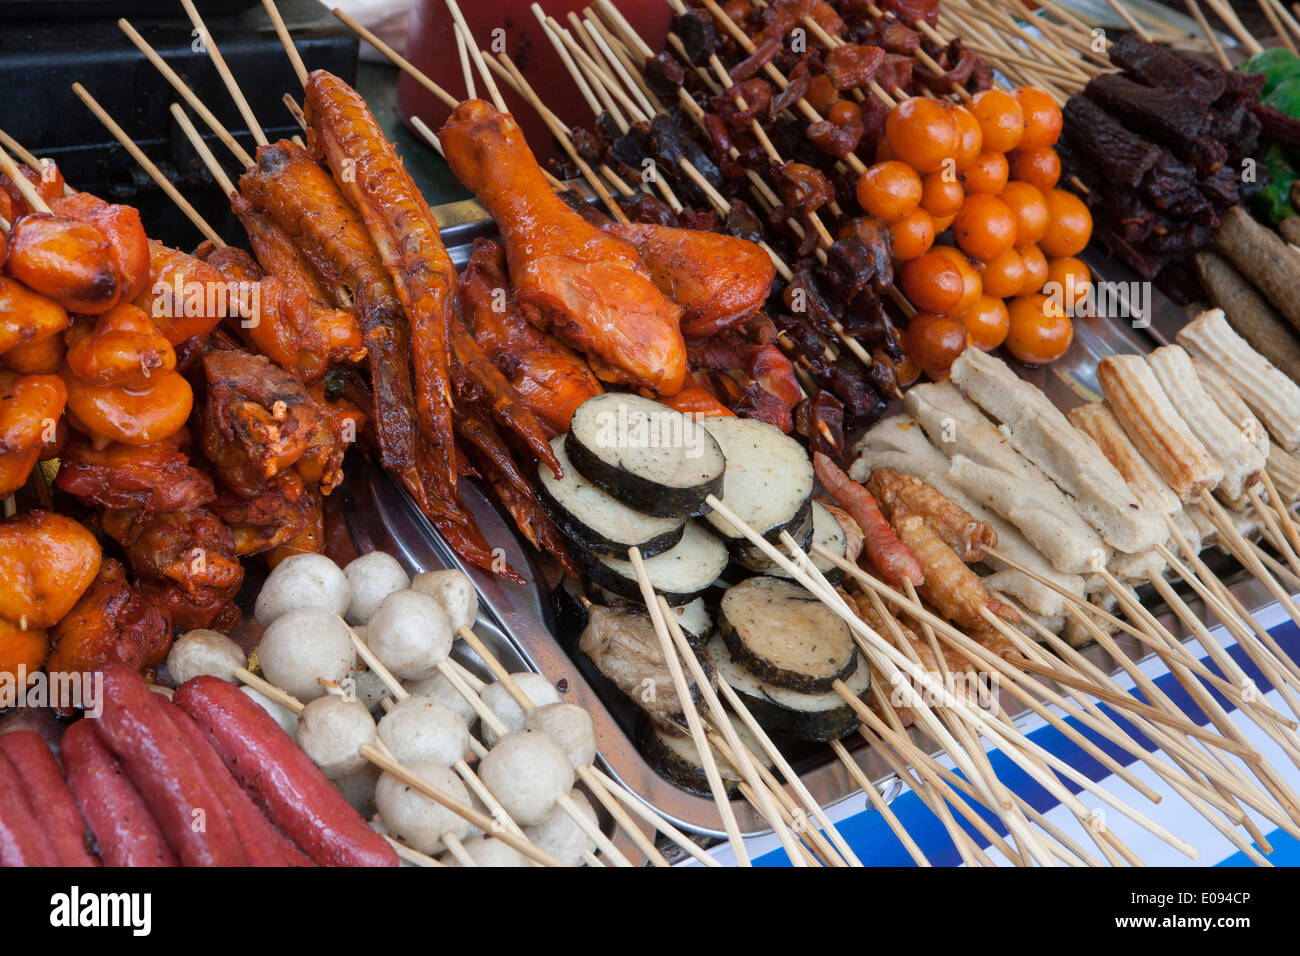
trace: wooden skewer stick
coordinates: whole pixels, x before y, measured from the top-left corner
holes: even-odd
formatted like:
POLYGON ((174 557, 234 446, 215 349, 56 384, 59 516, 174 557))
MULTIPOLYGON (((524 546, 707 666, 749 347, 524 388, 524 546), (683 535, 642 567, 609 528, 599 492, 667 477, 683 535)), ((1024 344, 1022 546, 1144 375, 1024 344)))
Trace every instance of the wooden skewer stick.
POLYGON ((403 57, 381 39, 340 8, 335 7, 332 11, 337 18, 397 66, 413 78, 418 83, 449 107, 453 109, 459 104, 459 100, 433 81, 426 75, 403 57))
POLYGON ((476 99, 477 95, 473 72, 468 55, 464 32, 460 29, 459 24, 454 24, 454 30, 458 56, 461 62, 463 78, 465 83, 467 99, 476 99))
POLYGON ((126 19, 118 19, 118 26, 181 96, 186 102, 246 168, 254 164, 253 158, 237 141, 234 137, 179 76, 126 19))
POLYGON ((198 33, 199 37, 223 82, 235 103, 257 145, 267 145, 268 141, 249 104, 223 57, 215 41, 194 4, 192 0, 181 0, 187 15, 198 33))
MULTIPOLYGON (((20 143, 4 131, 0 129, 0 146, 9 151, 19 161, 36 171, 40 172, 44 175, 50 162, 37 157, 20 143)), ((64 195, 74 195, 78 191, 65 181, 64 188, 64 195)))
POLYGON ((592 766, 592 773, 596 779, 634 813, 643 819, 698 862, 707 867, 714 868, 722 868, 722 863, 703 851, 683 833, 662 817, 639 798, 597 767, 592 766))
POLYGON ((1264 47, 1259 42, 1246 28, 1231 6, 1218 0, 1206 0, 1208 6, 1215 12, 1242 44, 1249 55, 1253 56, 1263 51, 1264 47))
POLYGON ((169 109, 173 117, 193 146, 208 170, 226 196, 239 192, 196 129, 182 107, 177 103, 172 103, 169 109))
POLYGON ((300 83, 305 87, 309 74, 286 26, 274 0, 262 0, 265 9, 290 61, 296 75, 300 83))
POLYGON ((1232 70, 1232 65, 1224 50, 1215 32, 1210 25, 1196 0, 1185 0, 1185 6, 1196 21, 1210 45, 1221 67, 1225 70, 1232 70))
POLYGON ((881 816, 912 859, 921 867, 930 867, 932 864, 876 788, 866 775, 848 750, 840 740, 833 740, 828 743, 856 783, 866 795, 870 804, 881 816))
POLYGON ((202 217, 176 188, 80 83, 76 82, 72 86, 73 91, 135 160, 204 235, 216 245, 225 245, 220 236, 202 217))
POLYGON ((291 116, 302 130, 306 131, 307 125, 306 118, 301 107, 290 93, 285 93, 282 97, 282 101, 285 105, 291 116))
POLYGON ((37 192, 32 184, 21 172, 17 164, 4 149, 0 149, 0 171, 4 172, 18 189, 28 206, 37 212, 50 213, 50 208, 42 196, 37 192))
POLYGON ((508 112, 502 95, 485 63, 484 58, 462 13, 459 4, 454 0, 446 0, 446 4, 454 20, 463 32, 471 55, 474 59, 492 100, 502 112, 508 112))

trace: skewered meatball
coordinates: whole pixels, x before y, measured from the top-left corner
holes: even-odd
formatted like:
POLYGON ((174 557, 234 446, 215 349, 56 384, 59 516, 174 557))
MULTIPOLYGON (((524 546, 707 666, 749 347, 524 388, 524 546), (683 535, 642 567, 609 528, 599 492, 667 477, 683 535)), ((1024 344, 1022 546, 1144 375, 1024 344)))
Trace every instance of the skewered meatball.
MULTIPOLYGON (((491 837, 479 836, 465 841, 463 845, 465 850, 478 867, 524 867, 532 865, 529 858, 500 840, 491 837)), ((442 862, 454 867, 462 865, 450 851, 442 857, 442 862)))
POLYGON ((255 603, 255 617, 260 624, 269 625, 286 612, 301 608, 313 608, 341 615, 348 608, 351 596, 349 582, 343 571, 331 560, 323 555, 311 553, 295 554, 280 562, 268 577, 255 603))
POLYGON ((335 613, 310 608, 300 608, 281 615, 266 630, 258 649, 258 656, 263 673, 270 682, 305 702, 319 698, 325 691, 317 679, 340 682, 352 672, 356 664, 355 649, 346 625, 335 613))
POLYGON ((400 701, 379 722, 378 735, 399 762, 406 763, 416 760, 427 760, 448 767, 465 756, 470 748, 469 730, 464 720, 450 708, 430 698, 413 696, 400 701))
MULTIPOLYGON (((525 726, 525 713, 503 684, 497 682, 487 686, 480 695, 483 701, 502 721, 510 732, 522 731, 525 726)), ((529 672, 524 672, 510 675, 526 696, 536 707, 561 702, 560 694, 545 676, 529 672)), ((484 724, 484 742, 490 747, 495 746, 498 735, 484 724)))
POLYGON ((168 672, 174 684, 179 686, 194 677, 204 675, 214 676, 229 682, 235 682, 234 670, 247 666, 247 658, 242 649, 227 636, 216 631, 204 629, 197 629, 185 633, 174 642, 166 661, 168 672))
MULTIPOLYGON (((595 843, 558 804, 541 822, 524 828, 525 835, 536 847, 550 853, 569 866, 581 865, 583 853, 595 850, 595 843)), ((598 824, 597 814, 581 791, 574 789, 568 794, 588 819, 594 824, 598 824)))
POLYGON ((343 572, 349 582, 351 599, 346 612, 346 618, 351 623, 360 625, 367 622, 381 601, 391 593, 409 588, 411 581, 398 561, 384 552, 374 551, 355 559, 344 567, 343 572))
POLYGON ((412 695, 432 698, 448 707, 458 714, 471 730, 479 717, 474 708, 440 671, 431 677, 421 680, 404 682, 403 687, 412 695))
POLYGON ((564 703, 555 703, 536 708, 527 714, 525 726, 527 730, 543 732, 552 737, 563 748, 575 770, 580 766, 589 765, 594 761, 597 747, 592 721, 586 710, 576 705, 564 703))
POLYGON ((574 782, 574 771, 564 750, 550 735, 533 731, 523 731, 507 734, 479 763, 479 777, 512 819, 522 826, 539 823, 554 807, 560 796, 568 793, 574 782))
POLYGON ((478 594, 470 578, 462 571, 452 569, 416 574, 409 587, 435 598, 447 613, 455 630, 462 626, 473 627, 478 611, 478 594))
POLYGON ((277 701, 273 700, 250 686, 242 686, 240 690, 269 714, 291 739, 296 738, 297 730, 297 716, 288 708, 277 701))
POLYGON ((446 613, 437 601, 422 592, 408 589, 394 592, 383 599, 367 623, 367 644, 384 665, 401 679, 422 679, 432 675, 440 662, 448 657, 454 640, 454 631, 446 613))
POLYGON ((327 694, 308 703, 298 717, 297 741, 300 748, 311 758, 326 777, 337 780, 362 769, 368 763, 359 751, 363 745, 373 746, 376 741, 376 725, 365 705, 356 698, 327 694))
MULTIPOLYGON (((444 849, 443 836, 449 833, 462 841, 469 835, 470 823, 385 771, 380 777, 375 794, 375 801, 382 822, 393 837, 419 851, 432 856, 444 849)), ((470 796, 461 780, 448 768, 426 761, 416 761, 406 765, 406 769, 450 797, 464 804, 471 804, 470 796)))

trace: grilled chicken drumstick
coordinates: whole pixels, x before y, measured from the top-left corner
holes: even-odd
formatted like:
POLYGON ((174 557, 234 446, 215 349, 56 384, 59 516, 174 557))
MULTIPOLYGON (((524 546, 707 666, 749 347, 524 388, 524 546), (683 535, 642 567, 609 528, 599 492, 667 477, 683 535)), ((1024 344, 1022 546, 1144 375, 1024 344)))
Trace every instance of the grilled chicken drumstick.
POLYGON ((515 120, 481 100, 461 102, 441 131, 441 142, 452 171, 486 206, 501 228, 517 300, 530 320, 586 354, 598 378, 649 388, 661 395, 674 395, 682 386, 686 371, 686 351, 679 325, 683 309, 668 299, 656 286, 634 247, 591 225, 556 196, 526 144, 515 120))

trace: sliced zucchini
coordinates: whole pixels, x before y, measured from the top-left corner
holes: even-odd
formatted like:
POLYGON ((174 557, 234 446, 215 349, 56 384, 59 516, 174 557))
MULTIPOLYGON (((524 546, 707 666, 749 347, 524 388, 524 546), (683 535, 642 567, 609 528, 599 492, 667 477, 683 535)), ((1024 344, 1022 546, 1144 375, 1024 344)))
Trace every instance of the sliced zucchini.
POLYGON ((585 479, 567 457, 562 436, 551 441, 552 450, 564 472, 563 478, 557 478, 544 462, 538 466, 539 499, 552 520, 577 544, 597 554, 624 557, 631 546, 637 546, 645 557, 651 557, 670 549, 680 542, 686 519, 657 517, 636 511, 585 479))
MULTIPOLYGON (((679 787, 702 796, 711 796, 708 778, 693 740, 684 730, 676 733, 649 719, 638 721, 637 737, 642 753, 657 772, 679 787)), ((737 798, 742 775, 714 749, 714 755, 719 774, 730 798, 737 798)), ((742 743, 769 769, 773 763, 752 733, 737 718, 728 716, 742 743)))
POLYGON ((574 412, 564 446, 569 459, 583 478, 636 511, 656 517, 688 517, 706 512, 705 498, 722 492, 726 462, 719 444, 699 420, 650 399, 632 394, 607 392, 588 399, 574 412))
MULTIPOLYGON (((775 573, 780 569, 780 565, 770 559, 764 551, 747 538, 731 539, 728 544, 734 562, 749 572, 759 574, 775 573)), ((800 528, 789 533, 801 549, 807 551, 811 545, 814 535, 814 521, 813 510, 810 506, 806 513, 804 521, 800 528)), ((774 545, 784 556, 788 553, 783 543, 775 541, 774 545)))
POLYGON ((734 586, 723 595, 716 625, 734 658, 765 683, 804 693, 831 691, 834 680, 849 678, 857 666, 857 656, 850 629, 830 608, 795 583, 770 576, 758 576, 734 586))
MULTIPOLYGON (((713 632, 713 622, 703 598, 697 598, 687 603, 672 608, 679 626, 688 634, 702 640, 707 640, 713 632)), ((643 606, 640 600, 632 601, 588 581, 582 585, 583 592, 590 601, 605 606, 615 606, 629 604, 639 607, 643 606)))
MULTIPOLYGON (((788 530, 796 539, 809 520, 814 474, 810 458, 802 445, 776 428, 758 420, 727 417, 711 417, 703 420, 703 424, 718 442, 726 459, 726 473, 720 500, 744 522, 775 544, 779 544, 780 533, 788 530)), ((762 553, 744 537, 743 532, 718 514, 708 514, 708 522, 730 541, 741 540, 740 548, 745 552, 752 547, 757 555, 762 553)))
MULTIPOLYGON (((645 560, 646 571, 655 590, 672 605, 688 604, 712 584, 727 564, 728 556, 726 546, 698 522, 687 522, 681 541, 668 551, 645 560)), ((598 555, 577 547, 574 555, 592 582, 630 601, 641 602, 642 596, 633 566, 628 560, 598 555)))
MULTIPOLYGON (((854 711, 837 692, 800 693, 766 683, 737 661, 721 637, 715 635, 707 645, 719 674, 740 696, 756 720, 769 732, 801 739, 820 742, 843 738, 856 728, 859 721, 854 711)), ((869 692, 870 670, 866 661, 859 654, 857 666, 844 683, 855 696, 862 698, 869 692)))
MULTIPOLYGON (((812 506, 812 541, 822 546, 842 559, 847 556, 847 538, 843 528, 830 510, 815 499, 812 506)), ((838 584, 844 573, 841 568, 825 557, 816 552, 811 552, 813 563, 832 584, 838 584)), ((773 564, 772 569, 764 572, 778 577, 789 578, 789 574, 781 566, 773 564)))

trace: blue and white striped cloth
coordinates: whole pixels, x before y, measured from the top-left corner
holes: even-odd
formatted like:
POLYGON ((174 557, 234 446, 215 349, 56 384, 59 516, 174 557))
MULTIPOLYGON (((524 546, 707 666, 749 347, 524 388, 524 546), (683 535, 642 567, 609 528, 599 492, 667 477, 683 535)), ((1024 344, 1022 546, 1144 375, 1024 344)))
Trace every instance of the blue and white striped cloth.
MULTIPOLYGON (((1148 767, 1070 717, 1063 719, 1164 798, 1155 805, 1035 714, 1019 725, 1034 742, 1061 758, 1114 795, 1196 848, 1201 855, 1194 861, 1085 791, 1080 798, 1086 807, 1103 811, 1105 824, 1149 866, 1254 866, 1252 862, 1148 767)), ((879 814, 872 811, 861 793, 828 809, 828 816, 867 866, 912 866, 916 864, 879 814)), ((962 860, 946 831, 915 793, 905 789, 891 804, 894 811, 933 866, 957 866, 962 860)), ((1027 800, 1048 819, 1096 857, 1095 847, 1074 815, 1000 752, 988 752, 998 778, 1027 800)), ((1294 789, 1300 792, 1300 771, 1279 747, 1221 696, 1214 695, 1246 736, 1294 789)), ((1195 721, 1206 723, 1204 715, 1158 658, 1143 662, 1140 669, 1195 721)), ((1300 842, 1253 812, 1247 812, 1274 849, 1267 858, 1276 866, 1300 866, 1300 842)), ((1300 632, 1279 606, 1274 605, 1255 615, 1292 659, 1300 658, 1300 632)), ((1213 633, 1264 693, 1264 699, 1280 712, 1288 712, 1285 703, 1231 637, 1221 627, 1213 633)), ((775 835, 747 840, 746 848, 755 866, 788 866, 788 860, 775 835)), ((1006 862, 983 836, 958 817, 974 841, 998 863, 1006 862)), ((734 851, 725 842, 711 851, 723 864, 735 865, 734 851)), ((996 817, 980 809, 991 828, 1003 835, 1007 833, 996 817)), ((1124 673, 1114 679, 1128 690, 1134 682, 1124 673)), ((1071 791, 1080 793, 1078 786, 1066 783, 1071 791)), ((1117 713, 1100 704, 1113 717, 1117 713)))

